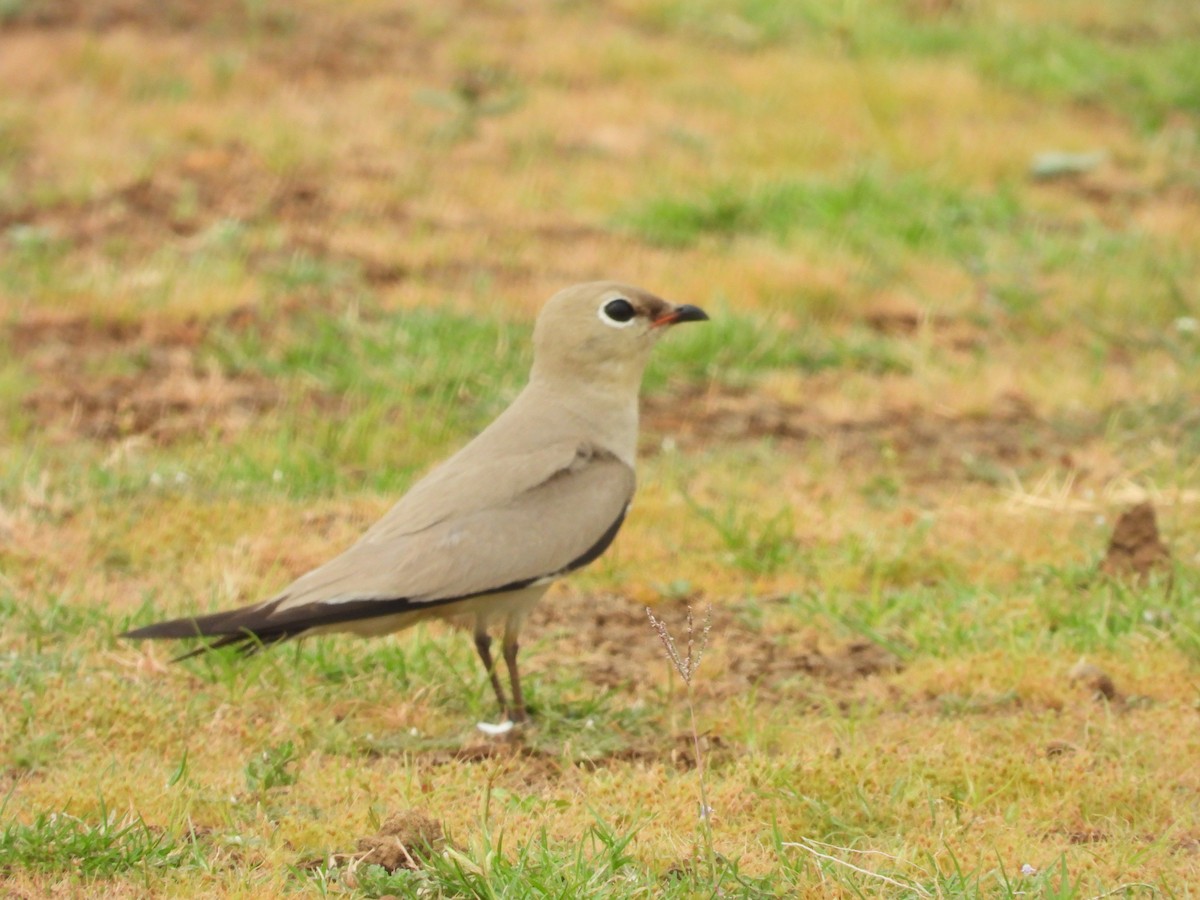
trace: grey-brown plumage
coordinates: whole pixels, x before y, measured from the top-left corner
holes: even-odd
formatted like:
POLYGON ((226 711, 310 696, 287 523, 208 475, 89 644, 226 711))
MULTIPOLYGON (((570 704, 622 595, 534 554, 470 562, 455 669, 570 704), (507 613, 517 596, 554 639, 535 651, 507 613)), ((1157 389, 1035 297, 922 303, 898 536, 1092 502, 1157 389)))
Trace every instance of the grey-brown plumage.
POLYGON ((552 581, 594 560, 609 546, 623 521, 635 489, 638 387, 652 346, 669 324, 707 319, 697 307, 672 305, 640 289, 611 282, 595 282, 568 288, 550 299, 539 316, 534 335, 534 361, 529 382, 510 407, 469 444, 422 479, 354 545, 263 602, 235 610, 166 621, 130 631, 126 638, 217 638, 186 656, 233 644, 247 651, 300 635, 339 632, 374 635, 395 631, 432 616, 472 624, 477 648, 503 710, 517 723, 526 717, 516 661, 520 626, 552 581), (490 626, 503 621, 503 648, 512 691, 512 704, 506 699, 491 653, 490 626))

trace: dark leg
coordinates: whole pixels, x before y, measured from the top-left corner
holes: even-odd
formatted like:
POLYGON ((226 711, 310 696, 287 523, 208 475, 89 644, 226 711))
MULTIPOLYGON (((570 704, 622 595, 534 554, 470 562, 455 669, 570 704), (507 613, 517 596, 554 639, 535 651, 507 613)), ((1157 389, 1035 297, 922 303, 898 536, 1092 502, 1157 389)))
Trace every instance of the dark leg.
POLYGON ((519 645, 515 635, 511 636, 506 632, 503 644, 503 650, 513 696, 513 706, 510 712, 510 719, 515 723, 524 723, 527 719, 525 705, 521 688, 517 662, 519 645))
POLYGON ((491 637, 485 632, 480 632, 475 634, 475 645, 480 658, 493 686, 502 714, 508 713, 508 704, 495 665, 490 649, 492 641, 491 637))

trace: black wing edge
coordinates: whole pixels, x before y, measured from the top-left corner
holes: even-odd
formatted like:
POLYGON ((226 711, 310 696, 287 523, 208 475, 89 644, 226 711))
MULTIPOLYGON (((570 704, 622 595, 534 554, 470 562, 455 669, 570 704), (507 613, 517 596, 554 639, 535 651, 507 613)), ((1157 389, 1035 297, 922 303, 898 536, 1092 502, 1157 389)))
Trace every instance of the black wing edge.
POLYGON ((623 524, 628 508, 627 504, 616 519, 591 547, 561 569, 544 575, 523 579, 467 595, 416 601, 410 598, 367 598, 336 603, 316 603, 288 610, 276 617, 274 613, 284 598, 239 609, 193 617, 184 617, 156 623, 122 633, 120 637, 128 639, 181 639, 214 637, 218 639, 172 659, 175 663, 213 650, 233 646, 243 655, 252 655, 262 649, 301 635, 314 628, 393 615, 447 605, 473 598, 523 589, 543 580, 561 577, 594 561, 609 547, 623 524))

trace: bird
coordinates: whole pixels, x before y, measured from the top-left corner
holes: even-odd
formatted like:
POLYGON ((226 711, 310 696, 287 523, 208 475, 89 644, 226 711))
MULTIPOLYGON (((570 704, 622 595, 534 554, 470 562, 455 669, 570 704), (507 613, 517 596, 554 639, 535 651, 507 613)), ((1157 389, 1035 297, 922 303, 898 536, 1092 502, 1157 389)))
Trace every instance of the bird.
POLYGON ((172 619, 129 630, 120 636, 129 639, 213 639, 175 659, 180 660, 223 647, 234 647, 247 654, 289 639, 338 632, 367 636, 385 635, 435 617, 468 627, 506 724, 519 725, 529 721, 517 663, 522 624, 552 583, 601 557, 622 526, 634 495, 640 384, 654 345, 675 325, 709 319, 697 305, 671 303, 641 288, 610 280, 577 284, 555 293, 540 310, 533 331, 533 359, 528 381, 510 405, 476 437, 418 481, 351 546, 261 602, 225 611, 172 619), (492 629, 500 630, 511 696, 505 694, 492 652, 492 629))

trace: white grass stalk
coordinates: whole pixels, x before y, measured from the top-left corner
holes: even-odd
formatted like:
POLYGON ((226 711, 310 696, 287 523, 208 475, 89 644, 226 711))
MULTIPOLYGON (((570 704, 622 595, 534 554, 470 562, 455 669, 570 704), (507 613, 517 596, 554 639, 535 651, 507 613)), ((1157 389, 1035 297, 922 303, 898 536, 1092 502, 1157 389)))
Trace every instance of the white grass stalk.
MULTIPOLYGON (((782 846, 802 849, 813 855, 873 879, 907 890, 911 890, 923 897, 929 897, 933 896, 927 890, 914 883, 905 883, 876 872, 858 866, 832 855, 822 852, 811 845, 817 842, 802 838, 800 842, 784 842, 782 846)), ((848 848, 838 848, 837 849, 847 852, 853 852, 848 848)), ((833 845, 822 844, 822 846, 833 847, 833 845)))

